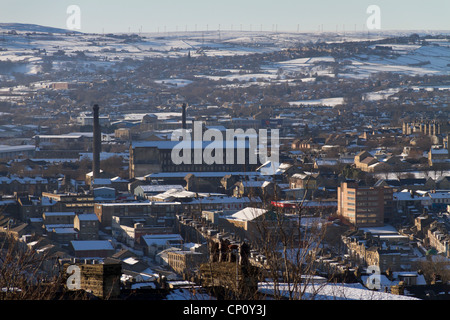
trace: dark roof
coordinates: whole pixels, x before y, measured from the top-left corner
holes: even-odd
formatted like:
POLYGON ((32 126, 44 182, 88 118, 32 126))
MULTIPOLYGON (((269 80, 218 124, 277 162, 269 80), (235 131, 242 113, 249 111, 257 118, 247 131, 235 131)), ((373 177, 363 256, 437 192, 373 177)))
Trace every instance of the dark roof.
POLYGON ((427 181, 427 179, 423 178, 407 178, 403 179, 381 179, 376 182, 375 186, 381 185, 384 181, 388 186, 398 187, 412 185, 424 185, 427 181))

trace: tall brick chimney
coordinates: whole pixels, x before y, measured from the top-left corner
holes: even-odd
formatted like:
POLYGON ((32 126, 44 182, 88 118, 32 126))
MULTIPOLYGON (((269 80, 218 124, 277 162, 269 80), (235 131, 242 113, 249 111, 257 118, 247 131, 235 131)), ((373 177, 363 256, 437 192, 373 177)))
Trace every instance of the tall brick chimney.
POLYGON ((99 107, 96 103, 93 107, 93 179, 98 178, 100 175, 100 162, 101 142, 101 132, 99 120, 99 107))
POLYGON ((182 129, 187 129, 186 126, 186 107, 187 107, 186 103, 183 103, 182 106, 182 129))

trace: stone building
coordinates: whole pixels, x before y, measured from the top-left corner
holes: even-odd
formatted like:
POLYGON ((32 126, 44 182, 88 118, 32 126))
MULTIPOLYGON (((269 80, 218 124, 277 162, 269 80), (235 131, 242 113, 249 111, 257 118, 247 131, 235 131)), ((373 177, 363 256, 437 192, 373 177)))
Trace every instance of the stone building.
MULTIPOLYGON (((210 164, 206 164, 203 158, 203 153, 208 146, 214 150, 218 146, 210 147, 211 142, 199 141, 193 141, 187 145, 186 142, 180 146, 178 141, 140 141, 131 143, 129 150, 129 178, 142 177, 153 173, 168 172, 184 172, 188 173, 203 172, 237 172, 252 171, 261 165, 258 160, 252 163, 250 155, 253 150, 250 147, 249 143, 240 144, 236 143, 233 148, 229 147, 224 141, 222 152, 223 159, 218 160, 210 164), (174 162, 172 158, 172 152, 176 147, 181 149, 177 151, 183 154, 183 162, 180 164, 174 162), (228 159, 229 150, 234 152, 233 159, 228 159), (184 152, 190 149, 190 154, 184 160, 184 152), (243 161, 239 158, 242 153, 243 161), (200 154, 201 160, 197 159, 200 154)), ((216 157, 220 157, 218 152, 216 157)))
POLYGON ((390 240, 380 239, 380 237, 360 230, 352 231, 342 236, 343 242, 347 250, 350 260, 360 266, 377 266, 382 273, 388 269, 394 271, 404 271, 404 269, 412 267, 411 262, 416 257, 407 237, 401 236, 394 237, 390 240))
POLYGON ((174 202, 130 202, 126 203, 95 203, 94 212, 99 220, 101 228, 111 228, 113 216, 121 217, 122 216, 149 216, 158 217, 164 219, 175 219, 175 215, 180 212, 181 208, 180 203, 174 202))
POLYGON ((203 263, 204 263, 208 260, 207 255, 203 253, 190 250, 178 250, 174 251, 167 252, 168 258, 168 264, 176 273, 189 276, 189 275, 193 275, 195 270, 203 263))
MULTIPOLYGON (((120 294, 120 280, 122 273, 121 263, 103 263, 99 264, 91 263, 75 263, 74 266, 78 267, 78 272, 73 275, 78 277, 79 285, 76 289, 88 292, 101 299, 112 299, 118 297, 120 294)), ((65 270, 67 274, 67 268, 68 268, 71 264, 65 264, 65 270)), ((68 277, 68 281, 72 281, 72 279, 68 277)))
POLYGON ((98 240, 99 236, 99 222, 97 216, 94 214, 77 214, 74 219, 74 228, 78 233, 78 240, 98 240))
POLYGON ((111 242, 106 240, 75 240, 70 242, 69 247, 74 257, 79 258, 89 258, 93 259, 110 257, 115 251, 113 246, 111 242))

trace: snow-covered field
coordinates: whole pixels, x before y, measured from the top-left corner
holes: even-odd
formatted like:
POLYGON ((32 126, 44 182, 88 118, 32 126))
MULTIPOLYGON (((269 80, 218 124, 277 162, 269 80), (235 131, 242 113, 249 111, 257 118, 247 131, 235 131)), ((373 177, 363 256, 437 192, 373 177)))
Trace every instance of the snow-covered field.
POLYGON ((300 105, 309 106, 316 106, 320 105, 332 107, 343 104, 344 102, 344 98, 340 97, 335 97, 333 98, 327 98, 311 100, 305 100, 295 101, 289 102, 289 104, 295 106, 293 105, 302 106, 300 105))
MULTIPOLYGON (((90 34, 78 33, 74 34, 56 33, 62 30, 30 25, 0 24, 1 41, 0 62, 9 61, 15 63, 11 72, 20 72, 30 74, 37 74, 42 71, 42 66, 45 56, 63 53, 71 58, 82 54, 90 60, 67 60, 77 64, 78 69, 87 72, 94 72, 93 66, 105 68, 113 67, 115 63, 127 59, 140 59, 156 57, 174 58, 190 56, 236 56, 279 51, 294 47, 299 44, 312 43, 319 41, 331 43, 344 42, 342 35, 331 33, 322 33, 239 31, 219 31, 159 32, 136 34, 132 37, 125 34, 90 34), (15 26, 17 31, 12 33, 15 26)), ((314 80, 318 76, 350 78, 366 78, 375 73, 389 72, 413 75, 441 75, 450 73, 450 40, 430 39, 423 44, 384 44, 392 48, 387 55, 356 55, 345 59, 347 63, 336 71, 336 64, 343 61, 330 55, 321 57, 294 58, 290 60, 275 62, 268 62, 260 66, 259 72, 249 73, 235 73, 223 76, 195 75, 201 78, 206 77, 211 80, 221 80, 246 82, 283 80, 294 77, 314 80)), ((163 84, 182 86, 190 83, 184 79, 159 79, 163 84)), ((348 33, 345 37, 346 41, 368 40, 365 34, 359 33, 348 33)), ((372 35, 370 40, 402 34, 400 31, 383 34, 372 35)), ((66 61, 60 61, 52 67, 58 69, 65 68, 66 61)), ((381 96, 373 95, 368 99, 376 99, 381 96)))
POLYGON ((347 66, 344 74, 350 77, 354 76, 359 77, 369 77, 371 74, 381 72, 390 72, 411 75, 448 75, 450 72, 450 48, 446 43, 442 43, 443 45, 437 46, 429 45, 425 46, 413 45, 404 45, 399 48, 395 45, 392 51, 400 56, 389 58, 384 58, 380 56, 373 55, 369 56, 362 56, 358 59, 351 59, 351 65, 347 66))

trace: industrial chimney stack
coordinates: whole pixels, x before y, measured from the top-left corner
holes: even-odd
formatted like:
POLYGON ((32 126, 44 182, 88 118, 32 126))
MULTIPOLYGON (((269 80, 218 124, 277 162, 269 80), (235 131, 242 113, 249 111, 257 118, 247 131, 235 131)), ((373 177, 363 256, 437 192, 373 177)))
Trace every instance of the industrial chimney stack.
POLYGON ((101 142, 101 133, 99 119, 99 107, 96 103, 93 107, 93 179, 99 178, 100 174, 100 162, 101 142))
POLYGON ((182 129, 187 129, 186 124, 186 103, 183 103, 182 106, 182 129))

